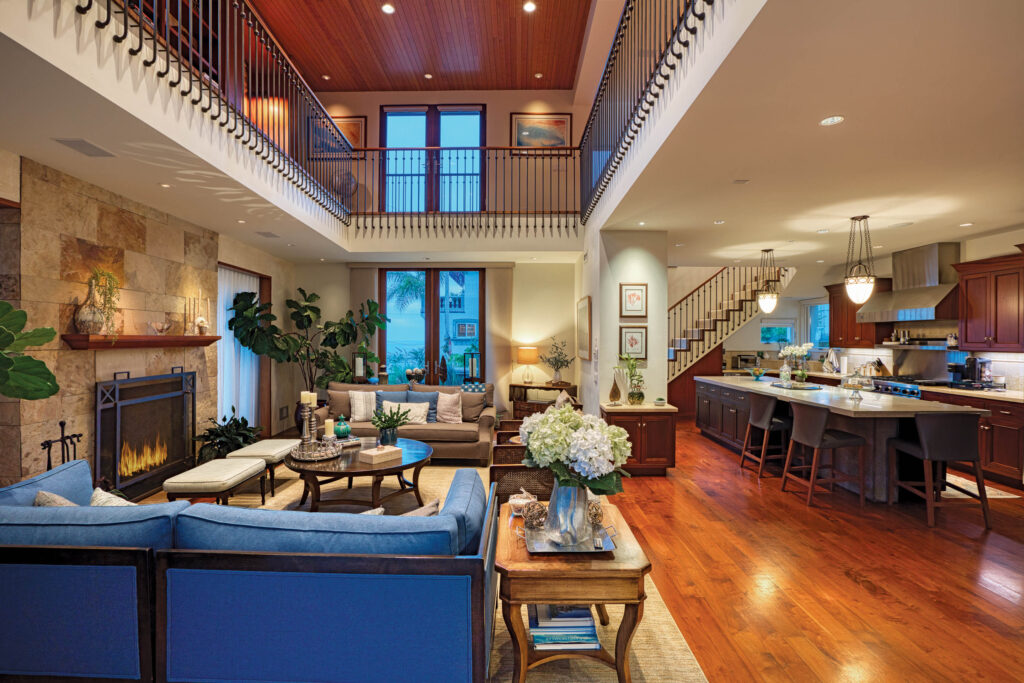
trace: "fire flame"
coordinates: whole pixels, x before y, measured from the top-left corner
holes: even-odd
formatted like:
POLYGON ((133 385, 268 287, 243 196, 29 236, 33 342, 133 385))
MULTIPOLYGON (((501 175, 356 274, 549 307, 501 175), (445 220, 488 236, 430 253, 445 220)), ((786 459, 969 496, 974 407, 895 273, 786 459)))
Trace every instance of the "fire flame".
POLYGON ((118 468, 118 472, 121 478, 128 478, 147 470, 153 469, 165 463, 168 458, 168 452, 165 442, 158 435, 154 445, 146 444, 139 451, 126 442, 122 443, 121 453, 118 468))

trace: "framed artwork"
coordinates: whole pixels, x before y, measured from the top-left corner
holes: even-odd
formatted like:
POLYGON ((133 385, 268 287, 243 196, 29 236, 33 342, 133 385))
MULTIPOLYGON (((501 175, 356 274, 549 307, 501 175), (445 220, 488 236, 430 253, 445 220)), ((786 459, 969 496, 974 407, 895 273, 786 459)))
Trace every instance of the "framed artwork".
POLYGON ((348 141, 353 148, 366 148, 366 140, 367 116, 332 116, 331 118, 348 141))
POLYGON ((516 148, 570 147, 572 143, 572 113, 556 113, 534 114, 523 112, 511 112, 510 117, 510 146, 516 148))
POLYGON ((620 326, 620 337, 619 354, 640 360, 647 360, 647 328, 645 324, 639 326, 620 326))
POLYGON ((335 161, 352 159, 353 155, 346 150, 342 142, 338 137, 334 128, 325 119, 311 116, 307 119, 309 159, 320 161, 335 161))
POLYGON ((619 288, 620 303, 619 308, 619 317, 628 317, 647 318, 647 283, 620 283, 619 288))
POLYGON ((577 303, 576 321, 577 337, 577 343, 576 356, 583 360, 590 360, 592 344, 591 341, 591 296, 584 296, 577 303))

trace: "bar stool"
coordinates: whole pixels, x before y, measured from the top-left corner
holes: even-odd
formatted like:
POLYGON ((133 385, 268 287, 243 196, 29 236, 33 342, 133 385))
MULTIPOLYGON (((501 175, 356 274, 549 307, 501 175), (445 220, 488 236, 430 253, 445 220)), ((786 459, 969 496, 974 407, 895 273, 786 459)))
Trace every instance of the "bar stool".
POLYGON ((786 491, 786 482, 792 480, 808 486, 807 501, 809 507, 812 503, 815 484, 829 484, 829 491, 835 482, 854 481, 859 483, 860 506, 865 505, 865 447, 867 443, 864 437, 843 431, 826 428, 829 412, 828 408, 795 403, 790 404, 793 411, 793 429, 783 471, 782 490, 786 491), (856 447, 858 451, 858 476, 854 476, 838 471, 835 465, 836 448, 856 447), (798 444, 813 448, 811 465, 791 466, 794 446, 798 444), (831 461, 827 464, 821 464, 821 451, 831 451, 831 461), (810 469, 809 479, 806 480, 792 472, 810 469), (820 469, 829 469, 831 476, 827 478, 819 478, 818 474, 820 469))
POLYGON ((744 440, 741 450, 740 468, 742 469, 746 459, 750 459, 758 463, 758 478, 762 477, 766 460, 781 459, 785 458, 787 435, 792 429, 792 419, 788 417, 776 417, 774 413, 778 402, 776 398, 755 393, 748 394, 750 403, 750 412, 744 440), (767 455, 767 449, 770 436, 773 432, 781 435, 780 452, 776 455, 767 455), (761 430, 762 436, 759 455, 752 450, 755 446, 751 443, 752 429, 761 430))
POLYGON ((991 529, 988 502, 980 460, 977 441, 979 415, 970 413, 931 413, 914 416, 918 434, 918 441, 890 437, 887 443, 889 460, 889 480, 888 501, 890 505, 896 502, 898 486, 925 499, 928 527, 935 527, 935 507, 965 504, 973 504, 972 500, 941 499, 941 487, 936 490, 934 469, 937 464, 955 462, 971 462, 973 466, 978 494, 946 481, 945 468, 941 468, 941 483, 980 502, 986 529, 991 529), (898 477, 898 453, 903 453, 922 460, 924 465, 924 482, 901 481, 898 477))

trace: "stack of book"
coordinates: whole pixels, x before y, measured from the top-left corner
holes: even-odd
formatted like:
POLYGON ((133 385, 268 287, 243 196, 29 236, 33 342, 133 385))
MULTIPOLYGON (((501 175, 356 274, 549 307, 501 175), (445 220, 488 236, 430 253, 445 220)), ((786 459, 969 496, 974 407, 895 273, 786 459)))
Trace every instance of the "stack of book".
POLYGON ((538 650, 599 650, 601 646, 597 635, 595 622, 589 605, 585 606, 573 605, 541 605, 528 605, 529 626, 534 648, 538 650))

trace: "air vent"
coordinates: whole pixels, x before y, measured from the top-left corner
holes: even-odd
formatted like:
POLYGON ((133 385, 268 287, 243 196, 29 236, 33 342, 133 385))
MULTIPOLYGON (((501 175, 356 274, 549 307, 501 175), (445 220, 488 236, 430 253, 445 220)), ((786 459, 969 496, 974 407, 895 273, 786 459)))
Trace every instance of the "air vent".
POLYGON ((747 184, 751 181, 748 179, 734 179, 732 184, 743 185, 747 184))
POLYGON ((53 139, 57 142, 81 154, 91 157, 114 157, 115 155, 83 139, 53 139))
POLYGON ((255 233, 255 234, 268 239, 278 239, 280 236, 272 232, 266 231, 259 231, 255 233))

